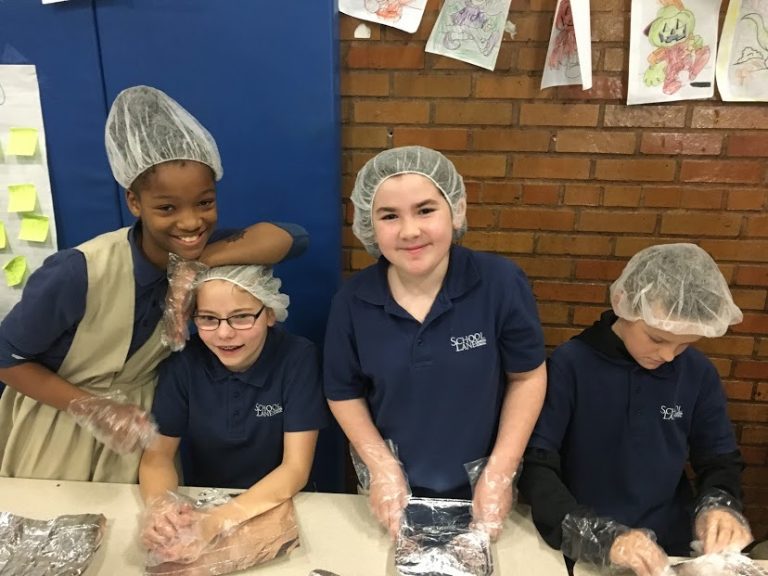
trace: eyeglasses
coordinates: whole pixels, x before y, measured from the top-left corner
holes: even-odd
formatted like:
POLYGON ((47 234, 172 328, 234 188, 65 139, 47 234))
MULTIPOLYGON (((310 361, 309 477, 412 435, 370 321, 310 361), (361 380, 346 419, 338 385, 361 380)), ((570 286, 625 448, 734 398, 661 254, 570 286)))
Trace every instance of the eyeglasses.
POLYGON ((224 318, 219 318, 215 316, 207 315, 194 315, 193 320, 195 324, 200 330, 207 331, 213 331, 218 329, 222 321, 226 321, 230 327, 236 330, 246 330, 252 328, 266 307, 265 305, 256 313, 243 313, 224 318))

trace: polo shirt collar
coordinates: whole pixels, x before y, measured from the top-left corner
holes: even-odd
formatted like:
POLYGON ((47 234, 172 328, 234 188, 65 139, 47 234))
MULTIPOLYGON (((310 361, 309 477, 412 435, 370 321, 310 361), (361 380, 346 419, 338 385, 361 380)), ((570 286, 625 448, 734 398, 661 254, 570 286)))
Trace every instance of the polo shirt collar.
POLYGON ((610 359, 622 363, 630 363, 636 367, 646 370, 649 374, 662 378, 674 372, 675 360, 665 363, 653 370, 648 370, 641 367, 630 354, 620 337, 613 331, 612 326, 618 318, 612 309, 602 312, 599 320, 574 338, 583 342, 610 359))
MULTIPOLYGON (((233 379, 248 385, 259 388, 264 386, 265 382, 265 375, 269 372, 264 368, 271 366, 275 358, 278 345, 279 334, 273 328, 269 328, 264 346, 259 357, 250 368, 243 372, 235 372, 230 370, 223 365, 215 354, 206 347, 207 355, 206 370, 213 382, 223 382, 229 379, 233 379)), ((201 345, 205 345, 201 340, 201 345)))
POLYGON ((134 274, 135 280, 138 286, 147 286, 166 278, 166 270, 158 268, 147 259, 143 253, 139 244, 139 237, 141 230, 141 221, 139 220, 128 230, 128 236, 134 267, 134 274))
MULTIPOLYGON (((438 297, 443 296, 451 300, 460 297, 479 284, 481 278, 473 252, 466 248, 453 244, 450 249, 448 270, 438 297)), ((386 306, 392 299, 388 284, 387 275, 389 263, 384 256, 380 256, 378 261, 375 265, 374 275, 372 281, 363 283, 355 294, 364 301, 375 305, 386 306)))

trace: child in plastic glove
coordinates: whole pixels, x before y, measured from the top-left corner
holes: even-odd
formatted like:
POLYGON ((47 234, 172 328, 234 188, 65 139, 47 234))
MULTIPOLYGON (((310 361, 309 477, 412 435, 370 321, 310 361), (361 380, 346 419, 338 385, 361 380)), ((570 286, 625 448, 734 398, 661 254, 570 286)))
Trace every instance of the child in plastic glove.
POLYGON ((148 509, 142 539, 152 555, 164 561, 196 559, 208 543, 220 534, 284 502, 303 488, 308 479, 319 429, 327 425, 328 410, 322 394, 318 352, 310 341, 283 331, 274 324, 287 318, 288 296, 279 292, 280 282, 269 269, 261 266, 223 266, 203 272, 196 281, 196 310, 192 319, 199 330, 182 353, 174 354, 159 367, 159 381, 152 410, 159 427, 159 436, 145 451, 140 464, 140 488, 148 509), (191 512, 173 492, 179 485, 174 459, 183 438, 185 459, 184 480, 187 485, 249 489, 231 501, 208 512, 191 512))
POLYGON ((213 137, 187 111, 161 91, 141 85, 119 93, 111 108, 105 130, 107 154, 114 177, 125 188, 128 208, 139 219, 134 226, 103 234, 73 249, 58 251, 30 276, 21 299, 0 324, 0 379, 8 386, 0 399, 0 476, 103 481, 136 482, 141 447, 151 439, 155 427, 145 412, 151 405, 158 363, 170 352, 162 345, 158 326, 168 286, 166 271, 169 252, 215 265, 240 262, 274 263, 292 253, 293 234, 272 224, 262 222, 214 243, 228 234, 214 232, 217 220, 215 181, 223 176, 219 154, 213 137))
POLYGON ((325 340, 324 385, 331 410, 371 475, 369 500, 375 516, 393 535, 397 534, 410 487, 414 496, 472 499, 474 524, 496 538, 513 502, 513 479, 544 399, 546 383, 544 342, 534 299, 523 271, 508 259, 463 248, 453 243, 466 231, 466 194, 463 180, 450 160, 435 150, 414 146, 386 150, 369 161, 359 172, 351 197, 355 207, 353 231, 369 253, 380 257, 378 262, 351 278, 333 299, 325 340), (488 456, 488 462, 472 493, 465 465, 488 456), (384 442, 390 439, 397 447, 403 468, 384 442))
POLYGON ((741 513, 740 476, 743 464, 726 410, 726 399, 716 368, 699 350, 688 347, 700 339, 720 336, 743 318, 716 264, 704 250, 690 243, 647 247, 633 257, 610 289, 612 307, 593 326, 555 350, 548 363, 548 388, 545 404, 530 441, 519 486, 521 492, 531 503, 534 522, 544 539, 571 559, 630 568, 638 575, 660 574, 668 564, 667 555, 688 555, 692 528, 705 553, 742 549, 752 540, 749 525, 741 513), (694 497, 684 469, 688 458, 696 475, 697 492, 694 497))

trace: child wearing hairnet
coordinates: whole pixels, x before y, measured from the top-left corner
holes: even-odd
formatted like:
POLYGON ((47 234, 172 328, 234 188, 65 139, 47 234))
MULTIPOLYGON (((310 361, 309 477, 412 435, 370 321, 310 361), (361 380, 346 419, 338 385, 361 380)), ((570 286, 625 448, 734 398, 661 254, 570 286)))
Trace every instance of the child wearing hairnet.
POLYGON ((466 229, 466 195, 463 180, 452 163, 436 150, 413 146, 383 151, 359 171, 351 197, 355 207, 353 230, 368 252, 379 257, 378 262, 351 278, 333 299, 325 340, 324 384, 331 411, 370 472, 369 502, 376 517, 393 536, 397 533, 410 490, 414 496, 473 499, 473 523, 496 538, 513 503, 513 480, 545 395, 546 379, 544 342, 535 302, 525 275, 517 265, 504 257, 472 251, 454 243, 466 229), (472 492, 466 467, 484 458, 489 459, 472 492), (385 441, 394 442, 400 460, 388 449, 385 441))
POLYGON ((668 567, 667 555, 687 555, 692 538, 705 554, 741 549, 751 541, 750 527, 741 513, 740 476, 743 464, 726 410, 726 399, 716 368, 701 352, 689 346, 701 339, 722 336, 729 326, 743 319, 716 264, 704 250, 690 243, 652 246, 634 255, 610 289, 612 310, 606 311, 594 325, 554 351, 548 363, 548 388, 545 404, 527 449, 519 489, 530 500, 534 522, 544 539, 571 559, 629 568, 640 576, 660 574, 668 567), (684 469, 688 459, 696 476, 696 492, 692 491, 684 469))
MULTIPOLYGON (((272 224, 260 223, 238 232, 217 232, 216 183, 223 174, 216 142, 204 127, 180 105, 158 89, 138 85, 119 93, 111 108, 105 128, 106 149, 113 175, 125 190, 127 205, 137 220, 134 226, 103 234, 75 248, 58 251, 30 276, 20 301, 0 324, 0 380, 7 386, 0 400, 0 476, 127 482, 136 482, 141 446, 150 441, 154 428, 145 411, 151 406, 157 364, 170 352, 162 342, 159 325, 169 284, 165 275, 170 253, 211 265, 248 262, 273 264, 292 252, 293 234, 272 224)), ((178 300, 183 300, 184 284, 177 284, 178 300)))
POLYGON ((221 266, 202 273, 196 281, 196 307, 192 318, 199 331, 184 350, 165 360, 159 370, 159 380, 152 411, 160 429, 158 437, 144 452, 140 467, 140 487, 147 509, 142 538, 152 557, 161 561, 194 560, 213 538, 285 501, 305 486, 309 476, 319 429, 327 424, 328 415, 320 381, 319 353, 310 341, 290 334, 275 326, 286 318, 289 298, 278 290, 281 284, 268 267, 252 266, 221 266), (193 486, 242 488, 248 491, 208 512, 193 513, 185 509, 173 493, 180 483, 173 459, 184 439, 184 483, 193 486))

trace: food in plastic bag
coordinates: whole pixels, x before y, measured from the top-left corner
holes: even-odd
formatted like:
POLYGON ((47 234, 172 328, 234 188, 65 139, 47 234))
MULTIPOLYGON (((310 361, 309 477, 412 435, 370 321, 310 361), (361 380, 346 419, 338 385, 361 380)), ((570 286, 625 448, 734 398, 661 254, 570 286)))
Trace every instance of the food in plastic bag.
POLYGON ((106 518, 100 514, 65 515, 49 520, 37 520, 0 512, 0 574, 18 575, 29 574, 78 576, 84 572, 101 543, 105 532, 106 518))
POLYGON ((711 554, 698 557, 694 559, 681 562, 672 566, 673 574, 681 576, 768 576, 768 570, 761 567, 751 559, 743 555, 734 553, 726 554, 711 554))
POLYGON ((402 576, 490 576, 493 572, 489 537, 485 532, 468 528, 472 519, 471 501, 459 500, 420 498, 411 498, 405 510, 405 517, 397 539, 395 557, 397 571, 402 576))

